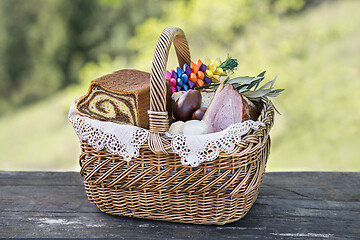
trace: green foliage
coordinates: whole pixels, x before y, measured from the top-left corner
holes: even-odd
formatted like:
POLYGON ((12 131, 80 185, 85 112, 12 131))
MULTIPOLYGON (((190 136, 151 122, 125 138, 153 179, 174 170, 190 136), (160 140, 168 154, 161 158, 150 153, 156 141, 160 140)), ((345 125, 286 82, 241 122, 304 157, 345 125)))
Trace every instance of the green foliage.
POLYGON ((124 44, 133 36, 135 27, 146 20, 148 16, 155 16, 159 15, 159 10, 148 1, 138 0, 131 1, 77 0, 5 0, 0 2, 0 112, 0 116, 12 108, 35 102, 79 81, 79 72, 87 62, 98 61, 99 56, 108 55, 112 58, 116 56, 122 56, 126 61, 130 61, 134 53, 124 44))
MULTIPOLYGON (((280 15, 289 10, 300 10, 304 3, 302 0, 287 1, 255 0, 215 0, 210 3, 205 0, 191 0, 187 1, 175 1, 163 6, 163 13, 161 18, 151 18, 137 28, 136 35, 130 42, 129 47, 138 52, 137 61, 144 65, 143 59, 151 59, 154 50, 147 45, 155 46, 159 34, 166 26, 177 26, 183 29, 188 39, 191 43, 190 49, 193 56, 202 56, 214 53, 220 49, 224 49, 231 53, 233 52, 234 41, 244 33, 246 27, 249 23, 258 24, 264 27, 270 27, 278 21, 280 15)), ((219 56, 214 54, 214 58, 219 56)))
POLYGON ((113 0, 2 0, 0 6, 0 116, 11 110, 44 98, 72 84, 79 82, 79 72, 89 62, 98 62, 103 55, 109 56, 113 60, 120 56, 125 64, 148 70, 148 62, 152 55, 154 46, 158 35, 164 27, 173 24, 181 27, 194 38, 194 42, 208 42, 204 49, 220 46, 232 47, 228 43, 243 32, 244 27, 247 23, 256 21, 261 18, 270 19, 291 9, 299 10, 303 4, 303 0, 285 1, 258 1, 241 0, 225 2, 218 0, 210 4, 205 0, 175 1, 153 0, 152 1, 138 0, 129 1, 113 0), (206 16, 198 13, 207 12, 206 16), (213 41, 207 41, 211 37, 213 41))
POLYGON ((238 60, 236 59, 234 59, 229 56, 228 56, 226 60, 219 65, 218 68, 222 68, 222 70, 226 71, 230 70, 229 71, 233 73, 236 69, 238 65, 238 60))
MULTIPOLYGON (((249 99, 253 101, 259 101, 263 97, 275 97, 279 95, 284 89, 274 89, 273 86, 276 80, 277 76, 272 80, 264 84, 259 88, 258 88, 260 84, 264 78, 265 71, 254 77, 242 76, 231 79, 228 77, 224 81, 224 85, 229 84, 233 85, 233 86, 237 91, 245 96, 249 99)), ((194 89, 202 89, 207 88, 211 89, 216 90, 221 83, 213 83, 201 86, 194 89)))

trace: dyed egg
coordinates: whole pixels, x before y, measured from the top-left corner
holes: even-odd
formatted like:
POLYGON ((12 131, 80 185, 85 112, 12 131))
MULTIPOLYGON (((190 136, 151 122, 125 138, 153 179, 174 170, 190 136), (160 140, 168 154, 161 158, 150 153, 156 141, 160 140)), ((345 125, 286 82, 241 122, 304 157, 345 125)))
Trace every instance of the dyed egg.
POLYGON ((188 81, 188 76, 186 74, 182 74, 181 77, 181 79, 185 85, 188 81))
POLYGON ((183 80, 182 82, 181 78, 177 78, 177 80, 176 81, 178 86, 181 87, 183 86, 183 80))
POLYGON ((175 87, 177 82, 176 81, 174 78, 172 78, 168 81, 170 81, 171 87, 175 87))
POLYGON ((206 123, 203 121, 196 120, 193 120, 185 122, 183 130, 183 133, 189 135, 198 135, 207 134, 208 132, 208 128, 207 123, 206 123))
POLYGON ((202 120, 203 117, 207 109, 206 107, 202 107, 194 111, 193 116, 192 114, 192 119, 197 120, 202 120))
POLYGON ((184 125, 185 123, 182 121, 179 121, 172 123, 170 127, 168 132, 172 134, 181 134, 183 133, 184 125))
POLYGON ((192 115, 194 111, 200 108, 201 102, 201 94, 199 91, 195 90, 189 90, 177 100, 174 106, 173 110, 173 114, 176 120, 186 121, 192 119, 192 115))
POLYGON ((191 88, 191 89, 195 87, 195 83, 191 81, 188 81, 189 88, 191 88))

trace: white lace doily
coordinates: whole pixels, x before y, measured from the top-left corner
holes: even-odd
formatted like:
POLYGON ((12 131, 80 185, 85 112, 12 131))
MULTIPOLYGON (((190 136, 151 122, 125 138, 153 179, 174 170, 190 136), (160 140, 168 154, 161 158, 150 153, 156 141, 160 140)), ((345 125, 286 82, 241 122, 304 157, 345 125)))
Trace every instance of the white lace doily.
MULTIPOLYGON (((71 105, 68 117, 76 133, 80 140, 86 140, 88 144, 98 151, 105 149, 112 154, 118 154, 128 161, 139 156, 139 150, 142 144, 147 144, 149 135, 149 131, 145 129, 129 125, 123 125, 115 123, 96 120, 81 116, 76 112, 76 99, 71 105)), ((201 163, 205 161, 211 161, 217 158, 221 152, 229 153, 234 149, 236 145, 240 143, 242 137, 251 129, 257 130, 260 126, 265 126, 263 122, 249 120, 244 122, 232 125, 220 132, 202 135, 189 135, 179 134, 173 135, 165 133, 172 138, 171 143, 173 152, 180 156, 182 165, 189 165, 196 167, 201 163)))
POLYGON ((101 121, 82 116, 77 113, 76 106, 76 99, 71 105, 68 117, 79 139, 84 140, 97 151, 99 151, 105 148, 109 153, 121 155, 126 161, 130 161, 133 158, 137 158, 139 155, 139 150, 142 144, 146 144, 149 136, 149 131, 145 129, 134 126, 117 124, 117 123, 101 121))
POLYGON ((248 120, 241 123, 231 125, 226 129, 220 132, 213 133, 204 135, 190 135, 178 134, 173 137, 171 143, 173 151, 181 157, 181 161, 183 165, 190 165, 194 167, 205 161, 210 161, 214 160, 218 157, 220 152, 229 153, 234 150, 235 146, 241 142, 241 137, 247 133, 251 129, 257 130, 261 126, 265 126, 265 124, 259 121, 248 120))

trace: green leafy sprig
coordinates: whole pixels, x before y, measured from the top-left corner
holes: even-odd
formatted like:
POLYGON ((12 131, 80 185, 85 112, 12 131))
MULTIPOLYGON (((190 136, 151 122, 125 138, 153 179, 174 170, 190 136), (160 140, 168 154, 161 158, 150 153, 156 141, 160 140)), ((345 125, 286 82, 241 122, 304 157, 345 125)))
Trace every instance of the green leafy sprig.
MULTIPOLYGON (((274 89, 273 87, 278 75, 272 80, 264 84, 259 88, 260 84, 264 79, 265 71, 255 77, 243 76, 237 77, 232 79, 228 78, 224 81, 224 85, 228 84, 232 84, 235 89, 240 93, 247 98, 252 101, 260 101, 262 97, 275 97, 279 95, 285 89, 274 89)), ((196 89, 202 89, 207 88, 211 89, 216 90, 221 83, 213 83, 195 88, 196 89)), ((274 107, 277 112, 279 113, 277 109, 274 107)))
POLYGON ((225 71, 230 70, 228 71, 234 72, 235 68, 236 69, 238 65, 238 60, 232 58, 228 55, 226 60, 219 65, 218 68, 222 68, 225 71))
POLYGON ((257 77, 239 77, 226 81, 225 79, 224 84, 232 84, 238 91, 249 99, 255 101, 259 101, 261 97, 275 97, 279 95, 285 89, 274 89, 273 87, 278 75, 272 80, 259 87, 260 83, 264 80, 265 71, 256 76, 257 77))

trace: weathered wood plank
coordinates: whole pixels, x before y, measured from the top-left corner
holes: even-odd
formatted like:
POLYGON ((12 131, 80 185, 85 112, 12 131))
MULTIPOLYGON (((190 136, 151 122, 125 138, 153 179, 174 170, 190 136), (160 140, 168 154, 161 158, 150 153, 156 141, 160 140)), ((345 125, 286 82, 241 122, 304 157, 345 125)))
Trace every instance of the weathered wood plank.
POLYGON ((265 239, 353 239, 360 236, 360 173, 346 173, 328 172, 266 173, 258 199, 248 214, 242 220, 222 226, 202 226, 189 224, 171 223, 123 217, 117 217, 102 213, 88 202, 82 183, 82 180, 78 173, 16 172, 0 172, 0 237, 76 237, 80 238, 101 237, 116 237, 122 239, 217 239, 257 238, 265 239))

